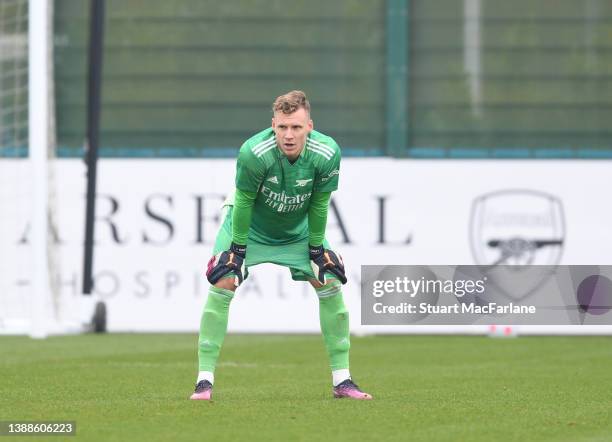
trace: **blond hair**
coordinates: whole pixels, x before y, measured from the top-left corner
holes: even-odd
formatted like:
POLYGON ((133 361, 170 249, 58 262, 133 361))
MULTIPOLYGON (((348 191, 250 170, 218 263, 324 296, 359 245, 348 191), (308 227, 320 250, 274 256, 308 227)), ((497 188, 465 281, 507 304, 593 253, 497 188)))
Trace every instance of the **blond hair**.
POLYGON ((273 103, 272 110, 274 113, 279 112, 286 114, 291 114, 301 108, 305 109, 310 114, 310 104, 304 92, 299 90, 293 90, 276 98, 273 103))

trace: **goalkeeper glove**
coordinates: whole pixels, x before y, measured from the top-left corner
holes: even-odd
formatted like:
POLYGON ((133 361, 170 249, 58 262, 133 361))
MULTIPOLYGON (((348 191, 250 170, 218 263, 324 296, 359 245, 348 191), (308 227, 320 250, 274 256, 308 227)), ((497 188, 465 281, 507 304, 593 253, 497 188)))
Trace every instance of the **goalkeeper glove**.
POLYGON ((325 284, 326 282, 325 273, 329 272, 335 275, 343 285, 347 282, 343 261, 340 255, 328 249, 324 249, 322 245, 320 246, 309 246, 310 264, 316 278, 320 283, 325 284))
POLYGON ((230 272, 234 272, 235 278, 234 283, 237 288, 242 283, 245 277, 245 267, 246 245, 239 245, 232 242, 229 250, 219 253, 211 258, 208 263, 206 274, 208 281, 213 285, 230 272))

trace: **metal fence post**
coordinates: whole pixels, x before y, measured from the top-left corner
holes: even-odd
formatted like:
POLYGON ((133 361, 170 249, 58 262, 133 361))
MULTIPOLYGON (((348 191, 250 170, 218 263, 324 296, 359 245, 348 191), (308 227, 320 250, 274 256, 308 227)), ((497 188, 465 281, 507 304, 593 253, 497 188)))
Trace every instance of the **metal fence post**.
POLYGON ((404 156, 408 145, 408 121, 409 117, 408 108, 408 17, 409 0, 386 0, 386 93, 387 97, 385 122, 386 126, 386 153, 391 156, 396 157, 404 156))

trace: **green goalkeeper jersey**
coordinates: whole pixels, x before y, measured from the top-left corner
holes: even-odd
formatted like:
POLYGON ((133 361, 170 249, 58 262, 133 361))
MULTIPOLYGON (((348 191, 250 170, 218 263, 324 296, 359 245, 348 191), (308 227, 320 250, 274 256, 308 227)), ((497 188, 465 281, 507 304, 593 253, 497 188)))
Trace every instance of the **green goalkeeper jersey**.
POLYGON ((340 148, 332 138, 314 130, 310 132, 300 156, 292 164, 277 146, 273 129, 268 128, 247 140, 241 147, 237 163, 236 188, 243 191, 257 193, 253 209, 253 213, 249 231, 249 238, 257 242, 275 244, 284 244, 302 240, 308 237, 308 208, 313 193, 335 191, 338 187, 340 161, 341 157, 340 148))

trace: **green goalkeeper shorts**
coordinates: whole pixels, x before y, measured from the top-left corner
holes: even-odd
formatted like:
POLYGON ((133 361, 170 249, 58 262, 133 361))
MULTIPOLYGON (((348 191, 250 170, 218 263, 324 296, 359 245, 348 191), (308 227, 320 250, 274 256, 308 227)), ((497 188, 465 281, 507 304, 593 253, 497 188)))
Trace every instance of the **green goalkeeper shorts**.
MULTIPOLYGON (((308 237, 298 242, 280 245, 273 245, 251 241, 250 238, 247 242, 246 267, 247 269, 245 279, 248 275, 248 268, 263 263, 271 263, 290 268, 292 279, 298 281, 306 281, 309 279, 316 279, 310 265, 308 237)), ((223 214, 223 222, 217 234, 213 251, 214 255, 229 249, 232 241, 232 206, 225 206, 223 214)), ((325 248, 330 248, 328 243, 325 239, 323 244, 325 248)), ((233 276, 233 273, 227 275, 227 277, 233 276)), ((331 272, 329 277, 335 277, 331 272)))

